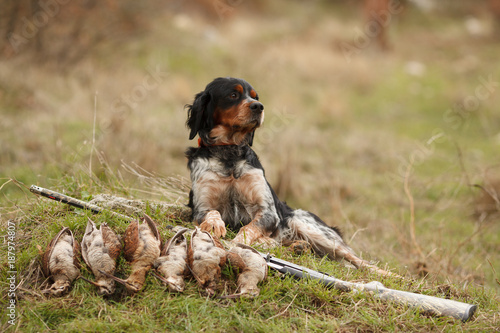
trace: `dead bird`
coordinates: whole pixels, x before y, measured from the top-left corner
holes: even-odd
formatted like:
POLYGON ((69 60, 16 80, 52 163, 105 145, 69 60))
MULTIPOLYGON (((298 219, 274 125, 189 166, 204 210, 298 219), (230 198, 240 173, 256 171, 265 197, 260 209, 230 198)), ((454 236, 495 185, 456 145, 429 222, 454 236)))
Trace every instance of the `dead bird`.
POLYGON ((78 242, 75 240, 72 231, 67 227, 63 227, 61 231, 56 235, 48 245, 42 259, 42 269, 46 277, 51 277, 54 282, 50 288, 42 291, 45 293, 55 296, 61 296, 65 294, 69 291, 71 284, 80 274, 80 267, 79 260, 80 254, 78 242))
POLYGON ((215 288, 221 276, 221 267, 225 265, 226 259, 226 252, 219 240, 213 237, 207 232, 196 227, 191 236, 190 244, 188 248, 188 267, 200 286, 206 289, 207 293, 211 296, 215 294, 215 288))
POLYGON ((111 278, 120 283, 124 284, 129 292, 135 293, 141 289, 145 282, 147 272, 153 265, 156 259, 160 256, 161 242, 160 235, 156 225, 150 217, 145 214, 140 224, 138 221, 131 221, 125 232, 124 239, 124 257, 130 264, 132 272, 129 277, 125 280, 116 277, 110 274, 100 270, 101 273, 111 278))
POLYGON ((168 286, 169 290, 173 292, 182 292, 185 286, 184 277, 187 270, 187 242, 184 233, 189 229, 185 228, 181 228, 174 236, 168 240, 163 249, 159 258, 155 262, 154 266, 162 276, 155 275, 168 286))
POLYGON ((117 235, 106 223, 102 223, 99 230, 93 221, 88 218, 88 222, 81 246, 82 250, 82 256, 86 264, 92 271, 96 279, 96 282, 80 277, 84 280, 91 283, 99 288, 98 294, 103 295, 109 295, 113 293, 115 289, 115 281, 106 275, 101 273, 100 270, 109 274, 114 274, 116 267, 116 261, 122 250, 122 245, 117 235))
POLYGON ((223 298, 234 298, 244 296, 255 297, 259 295, 260 291, 257 285, 267 277, 268 271, 268 266, 265 260, 258 251, 247 245, 239 243, 235 243, 233 247, 231 247, 227 254, 227 258, 233 270, 236 270, 238 274, 238 286, 240 293, 238 294, 223 296, 223 298))

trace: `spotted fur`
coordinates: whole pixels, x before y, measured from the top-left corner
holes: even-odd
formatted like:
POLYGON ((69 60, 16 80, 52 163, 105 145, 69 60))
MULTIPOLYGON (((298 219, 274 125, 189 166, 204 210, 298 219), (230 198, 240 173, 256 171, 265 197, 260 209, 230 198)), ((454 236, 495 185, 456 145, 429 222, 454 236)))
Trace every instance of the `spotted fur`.
MULTIPOLYGON (((232 78, 218 78, 207 85, 206 89, 196 95, 193 104, 187 105, 188 113, 187 125, 190 129, 190 140, 199 135, 199 147, 192 147, 186 151, 192 184, 189 203, 194 221, 199 224, 204 231, 215 231, 214 224, 225 225, 238 233, 234 241, 247 244, 279 242, 307 241, 318 255, 327 256, 332 259, 345 259, 357 267, 375 267, 356 256, 350 247, 346 245, 338 228, 329 226, 316 215, 300 209, 294 210, 280 200, 266 179, 264 169, 251 147, 255 130, 261 125, 264 118, 264 107, 258 100, 258 93, 244 80, 232 78), (214 218, 213 211, 220 212, 220 219, 214 218)), ((223 236, 225 232, 220 232, 215 236, 223 236)))

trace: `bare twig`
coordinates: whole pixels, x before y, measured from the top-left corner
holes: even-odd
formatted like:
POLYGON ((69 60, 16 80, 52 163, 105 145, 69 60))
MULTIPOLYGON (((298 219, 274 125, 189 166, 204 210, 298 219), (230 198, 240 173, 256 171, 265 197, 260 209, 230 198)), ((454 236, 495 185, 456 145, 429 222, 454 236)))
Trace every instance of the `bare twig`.
POLYGON ((406 171, 404 182, 404 190, 408 198, 410 206, 410 234, 413 246, 421 258, 422 261, 425 257, 416 239, 415 224, 415 217, 414 200, 409 187, 409 179, 413 162, 414 161, 410 161, 406 171))
MULTIPOLYGON (((499 196, 496 189, 492 186, 487 186, 490 188, 488 189, 486 188, 481 185, 477 184, 471 184, 471 186, 476 187, 480 189, 494 201, 497 210, 500 211, 500 201, 499 196)), ((489 177, 488 174, 491 169, 496 168, 500 165, 496 164, 487 168, 484 173, 484 180, 488 180, 489 177)), ((490 183, 489 185, 494 185, 490 183)))
POLYGON ((10 179, 8 180, 1 185, 0 188, 0 192, 2 190, 4 186, 13 181, 13 179, 10 179))
POLYGON ((464 174, 468 186, 471 187, 472 185, 470 178, 467 172, 466 171, 465 165, 463 159, 463 154, 461 149, 457 142, 454 142, 455 146, 457 150, 459 163, 463 174, 464 174))
POLYGON ((287 306, 284 310, 277 314, 266 319, 266 321, 268 321, 272 319, 282 315, 287 312, 287 311, 289 308, 293 303, 298 294, 296 294, 293 298, 292 300, 287 306))
POLYGON ((92 142, 90 154, 89 167, 89 178, 92 179, 92 173, 93 175, 92 168, 92 163, 93 153, 95 149, 95 140, 96 128, 97 108, 97 97, 98 93, 96 90, 94 98, 94 112, 93 125, 92 142))
POLYGON ((0 186, 0 191, 2 190, 4 186, 11 182, 17 186, 17 187, 21 189, 23 193, 24 193, 26 198, 28 197, 25 191, 23 191, 25 189, 29 191, 29 187, 28 187, 23 183, 14 178, 10 178, 0 186))
POLYGON ((488 258, 487 260, 488 262, 491 267, 493 272, 495 276, 495 281, 498 282, 496 283, 500 285, 500 280, 496 277, 497 275, 496 271, 491 262, 488 258))
POLYGON ((481 185, 477 184, 472 184, 473 187, 475 187, 479 188, 491 197, 495 202, 495 203, 500 210, 500 199, 499 199, 497 194, 496 191, 490 191, 485 188, 481 185))
POLYGON ((50 327, 46 324, 44 320, 35 312, 31 309, 29 309, 43 324, 47 329, 47 330, 51 331, 50 327))
POLYGON ((449 256, 447 269, 449 273, 451 269, 452 262, 453 258, 457 255, 458 251, 466 244, 470 242, 472 238, 478 234, 485 228, 486 224, 476 224, 477 228, 473 233, 468 236, 470 237, 468 237, 458 244, 454 252, 449 256))

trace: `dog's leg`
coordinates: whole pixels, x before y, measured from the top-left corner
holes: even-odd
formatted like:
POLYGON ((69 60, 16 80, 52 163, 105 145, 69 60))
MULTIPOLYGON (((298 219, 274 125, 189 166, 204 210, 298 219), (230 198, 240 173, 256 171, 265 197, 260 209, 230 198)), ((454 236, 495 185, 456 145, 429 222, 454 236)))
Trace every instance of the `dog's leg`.
POLYGON ((328 226, 316 216, 306 211, 300 210, 295 210, 292 215, 288 220, 288 230, 283 233, 282 238, 289 240, 304 240, 310 243, 315 253, 321 256, 327 256, 333 260, 346 260, 357 268, 365 268, 378 274, 384 276, 391 276, 400 277, 399 275, 384 270, 358 257, 350 247, 346 245, 341 236, 335 229, 328 226))
POLYGON ((226 231, 225 224, 221 217, 221 214, 216 210, 209 210, 205 217, 200 225, 200 229, 207 232, 211 233, 214 237, 218 238, 225 237, 226 231))
POLYGON ((225 189, 225 183, 202 167, 196 168, 197 172, 193 172, 198 176, 192 178, 192 188, 190 194, 190 200, 188 206, 191 207, 193 214, 193 220, 198 223, 201 229, 210 233, 216 238, 220 238, 226 236, 226 230, 224 222, 219 211, 221 194, 225 189))
POLYGON ((250 223, 246 225, 241 228, 236 236, 233 240, 233 242, 242 243, 248 245, 259 245, 268 248, 277 246, 279 243, 275 239, 271 238, 271 232, 261 225, 275 225, 272 221, 276 218, 273 214, 269 213, 269 214, 258 213, 254 219, 250 223))
POLYGON ((249 245, 254 244, 257 240, 262 238, 267 237, 263 232, 262 228, 261 228, 256 225, 258 221, 254 220, 249 223, 249 224, 242 227, 239 231, 237 235, 233 240, 234 242, 241 243, 249 245))
POLYGON ((280 222, 279 216, 276 211, 275 203, 272 190, 265 179, 263 170, 256 168, 251 168, 237 180, 235 186, 236 190, 243 199, 245 210, 252 218, 250 222, 242 227, 233 241, 249 245, 261 245, 267 247, 277 246, 278 242, 270 237, 272 233, 276 230, 280 222))
POLYGON ((253 220, 252 222, 245 226, 241 228, 236 236, 233 240, 233 242, 246 244, 247 245, 258 245, 267 248, 275 247, 279 244, 276 240, 270 237, 270 233, 266 233, 262 228, 258 226, 257 220, 253 220))

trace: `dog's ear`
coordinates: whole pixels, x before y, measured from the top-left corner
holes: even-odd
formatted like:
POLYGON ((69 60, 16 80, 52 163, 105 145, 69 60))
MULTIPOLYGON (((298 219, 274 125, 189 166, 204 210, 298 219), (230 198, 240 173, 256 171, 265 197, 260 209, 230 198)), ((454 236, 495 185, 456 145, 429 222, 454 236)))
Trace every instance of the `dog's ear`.
POLYGON ((205 90, 197 94, 194 101, 192 105, 185 105, 188 110, 188 118, 186 124, 191 130, 189 138, 191 140, 196 136, 201 129, 208 127, 213 111, 210 110, 211 106, 211 97, 209 93, 205 90))

